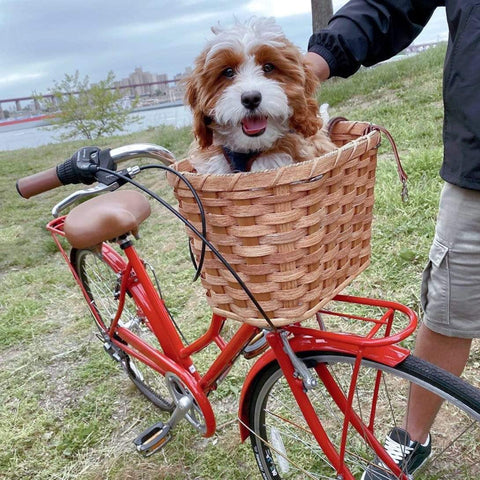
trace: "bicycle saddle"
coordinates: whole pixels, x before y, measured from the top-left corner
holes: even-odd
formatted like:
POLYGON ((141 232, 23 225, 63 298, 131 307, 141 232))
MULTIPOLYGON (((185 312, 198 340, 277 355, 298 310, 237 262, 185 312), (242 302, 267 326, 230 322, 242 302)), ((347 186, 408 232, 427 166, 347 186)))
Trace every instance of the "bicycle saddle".
POLYGON ((91 248, 105 241, 111 240, 128 233, 137 234, 140 224, 151 214, 150 202, 140 193, 132 190, 121 190, 95 197, 75 207, 66 217, 64 224, 64 232, 69 243, 75 248, 91 248))

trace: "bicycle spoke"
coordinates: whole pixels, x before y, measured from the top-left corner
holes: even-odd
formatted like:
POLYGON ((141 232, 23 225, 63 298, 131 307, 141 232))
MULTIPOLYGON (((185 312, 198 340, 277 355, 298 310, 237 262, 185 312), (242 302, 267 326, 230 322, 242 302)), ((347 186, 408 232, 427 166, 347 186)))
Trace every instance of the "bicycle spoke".
MULTIPOLYGON (((267 479, 301 480, 308 471, 309 478, 337 480, 337 472, 320 447, 304 418, 286 380, 276 364, 272 364, 269 370, 265 370, 253 395, 250 417, 254 433, 251 438, 257 460, 267 479)), ((428 389, 430 384, 421 377, 428 374, 435 383, 437 374, 422 366, 422 361, 413 358, 411 374, 408 368, 404 371, 371 362, 363 363, 356 383, 351 414, 344 449, 344 459, 352 478, 359 479, 369 464, 374 462, 377 451, 365 440, 373 435, 377 439, 373 444, 383 451, 383 443, 390 430, 403 420, 407 403, 410 381, 414 381, 428 389), (372 406, 376 407, 374 419, 370 419, 372 406), (379 386, 377 399, 374 394, 375 386, 379 386), (378 384, 379 371, 382 376, 378 384)), ((470 418, 463 408, 468 410, 461 400, 454 400, 445 393, 446 405, 432 432, 437 453, 422 472, 422 480, 436 480, 440 478, 461 478, 465 480, 476 480, 480 472, 478 466, 480 452, 476 450, 478 423, 470 418), (445 423, 445 418, 455 418, 455 429, 445 423), (463 476, 456 476, 460 470, 463 476), (463 474, 469 470, 468 476, 463 474)), ((317 356, 310 357, 306 364, 311 366, 318 362, 317 367, 311 369, 311 374, 319 372, 318 387, 308 392, 308 396, 331 443, 339 454, 342 449, 342 437, 346 407, 354 361, 353 357, 328 353, 322 353, 317 356)), ((480 394, 471 392, 479 397, 478 406, 480 411, 480 394)), ((388 474, 393 474, 385 467, 388 474)))
MULTIPOLYGON (((72 250, 72 263, 75 267, 90 299, 90 307, 97 325, 101 331, 103 341, 108 339, 108 330, 112 321, 117 316, 119 305, 119 288, 121 277, 118 271, 101 257, 90 250, 72 250)), ((132 354, 123 353, 119 359, 123 368, 136 386, 150 401, 163 410, 171 411, 174 406, 162 375, 139 360, 132 354)), ((127 291, 119 320, 118 325, 129 330, 146 343, 155 348, 160 349, 158 341, 150 328, 146 319, 138 310, 133 300, 127 291)))

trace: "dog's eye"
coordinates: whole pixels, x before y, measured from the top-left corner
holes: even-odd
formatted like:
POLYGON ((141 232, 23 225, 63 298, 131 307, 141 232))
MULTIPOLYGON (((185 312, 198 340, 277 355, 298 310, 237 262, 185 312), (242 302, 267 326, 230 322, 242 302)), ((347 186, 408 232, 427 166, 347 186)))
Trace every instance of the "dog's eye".
POLYGON ((230 67, 227 68, 222 71, 222 75, 228 78, 230 78, 234 77, 235 73, 234 69, 230 67))
POLYGON ((267 63, 263 65, 263 70, 265 73, 269 73, 272 72, 275 68, 273 64, 271 63, 267 63))

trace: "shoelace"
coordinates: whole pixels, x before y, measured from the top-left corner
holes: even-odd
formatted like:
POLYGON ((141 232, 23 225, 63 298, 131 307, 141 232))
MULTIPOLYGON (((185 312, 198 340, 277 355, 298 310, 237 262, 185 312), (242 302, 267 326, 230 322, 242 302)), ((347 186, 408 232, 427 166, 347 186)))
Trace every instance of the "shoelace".
POLYGON ((395 461, 399 466, 408 456, 414 449, 413 447, 402 445, 397 442, 389 437, 387 436, 386 441, 384 446, 386 451, 395 461))

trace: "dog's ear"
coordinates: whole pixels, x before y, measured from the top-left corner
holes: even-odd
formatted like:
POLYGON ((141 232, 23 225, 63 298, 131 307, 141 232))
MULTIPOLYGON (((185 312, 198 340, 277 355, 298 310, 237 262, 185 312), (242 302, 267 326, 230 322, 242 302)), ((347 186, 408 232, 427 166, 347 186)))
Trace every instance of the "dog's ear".
POLYGON ((303 59, 303 67, 305 75, 305 89, 306 95, 310 98, 315 95, 320 83, 317 77, 312 70, 303 59))
POLYGON ((297 131, 301 133, 305 137, 313 136, 324 125, 318 114, 319 107, 315 97, 316 92, 319 85, 319 81, 313 72, 304 64, 304 74, 303 95, 304 93, 303 104, 299 108, 295 108, 291 121, 291 126, 297 131))
POLYGON ((211 119, 203 114, 202 112, 198 112, 198 114, 194 114, 193 127, 195 136, 199 144, 202 149, 207 148, 212 145, 213 139, 213 134, 212 130, 208 126, 208 124, 211 123, 211 119))
POLYGON ((201 104, 200 93, 197 85, 195 71, 187 80, 184 101, 191 107, 193 114, 193 120, 192 125, 194 134, 199 144, 200 148, 207 148, 213 143, 213 135, 212 131, 208 126, 211 121, 209 117, 204 114, 201 104))

